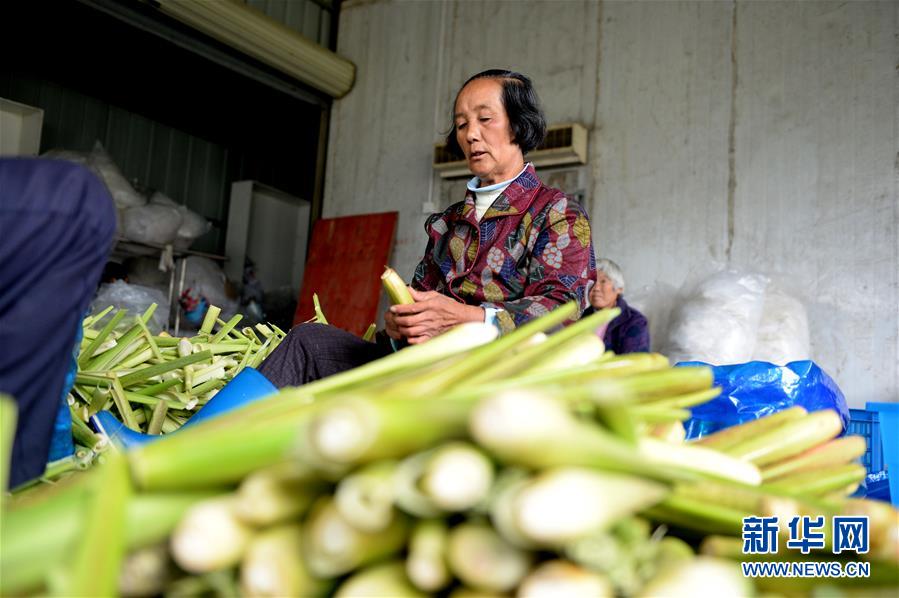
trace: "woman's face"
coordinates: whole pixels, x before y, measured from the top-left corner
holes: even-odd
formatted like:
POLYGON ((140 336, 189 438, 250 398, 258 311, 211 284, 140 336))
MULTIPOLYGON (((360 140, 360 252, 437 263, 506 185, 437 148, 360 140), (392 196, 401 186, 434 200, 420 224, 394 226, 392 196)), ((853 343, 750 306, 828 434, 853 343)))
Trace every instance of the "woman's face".
POLYGON ((509 120, 502 102, 502 85, 499 79, 481 78, 470 82, 461 90, 456 101, 454 112, 454 121, 456 129, 456 139, 464 154, 471 172, 481 180, 481 187, 510 179, 519 173, 524 165, 523 155, 519 146, 514 143, 509 120))
POLYGON ((603 271, 598 271, 597 280, 590 293, 590 303, 596 309, 610 308, 615 306, 618 298, 621 294, 621 290, 615 289, 613 283, 603 271))

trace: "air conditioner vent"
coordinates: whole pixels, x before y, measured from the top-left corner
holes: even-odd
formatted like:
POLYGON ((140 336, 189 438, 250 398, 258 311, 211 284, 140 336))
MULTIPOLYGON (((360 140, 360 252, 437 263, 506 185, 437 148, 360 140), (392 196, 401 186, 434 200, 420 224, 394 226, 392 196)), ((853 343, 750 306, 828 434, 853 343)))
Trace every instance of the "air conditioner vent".
MULTIPOLYGON (((587 155, 587 132, 584 126, 577 123, 555 125, 549 127, 543 144, 526 156, 527 160, 534 163, 535 167, 548 166, 554 166, 586 163, 587 155)), ((460 160, 449 152, 445 143, 435 144, 433 159, 433 168, 439 172, 442 178, 451 178, 470 175, 465 160, 460 160)))

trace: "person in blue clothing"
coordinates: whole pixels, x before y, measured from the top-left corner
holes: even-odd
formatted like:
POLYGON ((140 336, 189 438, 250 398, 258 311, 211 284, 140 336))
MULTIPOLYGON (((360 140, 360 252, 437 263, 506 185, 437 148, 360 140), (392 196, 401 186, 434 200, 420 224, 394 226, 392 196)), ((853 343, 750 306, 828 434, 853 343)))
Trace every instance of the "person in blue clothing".
POLYGON ((92 299, 112 247, 116 225, 114 202, 104 184, 85 167, 66 161, 15 158, 0 160, 0 392, 12 396, 18 407, 16 434, 11 456, 9 486, 13 487, 43 474, 51 449, 55 422, 59 414, 68 417, 68 407, 61 402, 67 384, 74 380, 73 353, 84 314, 92 299))
POLYGON ((597 260, 597 278, 589 297, 591 305, 584 312, 582 317, 601 309, 616 307, 621 308, 621 314, 608 325, 603 335, 603 339, 606 349, 618 354, 638 352, 646 352, 650 350, 650 339, 647 319, 643 314, 628 305, 623 296, 625 285, 623 273, 618 265, 609 259, 604 258, 597 260))

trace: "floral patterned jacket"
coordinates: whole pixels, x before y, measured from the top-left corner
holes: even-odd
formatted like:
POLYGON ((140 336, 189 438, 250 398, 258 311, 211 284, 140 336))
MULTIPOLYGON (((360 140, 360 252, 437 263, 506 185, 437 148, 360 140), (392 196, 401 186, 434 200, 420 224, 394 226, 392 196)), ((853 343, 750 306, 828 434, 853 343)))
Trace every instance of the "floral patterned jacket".
POLYGON ((430 216, 424 225, 429 238, 424 257, 417 267, 411 285, 414 289, 437 291, 468 304, 497 308, 496 323, 504 333, 565 303, 576 299, 579 305, 578 315, 588 306, 589 291, 596 277, 595 260, 588 217, 578 203, 569 199, 559 190, 545 186, 537 176, 531 164, 514 180, 494 202, 479 222, 476 218, 474 194, 469 190, 464 201, 454 204, 442 213, 430 216))

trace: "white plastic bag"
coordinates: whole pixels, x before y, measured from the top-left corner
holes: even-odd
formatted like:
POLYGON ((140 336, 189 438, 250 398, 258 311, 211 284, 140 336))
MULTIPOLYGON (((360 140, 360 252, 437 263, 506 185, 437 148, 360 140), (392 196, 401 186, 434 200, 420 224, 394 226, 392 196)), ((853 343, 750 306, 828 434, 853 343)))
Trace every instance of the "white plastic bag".
POLYGON ((810 346, 807 314, 805 308, 799 300, 774 285, 769 285, 766 293, 753 356, 753 360, 766 361, 781 366, 793 361, 810 359, 810 346))
POLYGON ((173 244, 175 248, 181 250, 188 249, 193 242, 211 229, 212 224, 200 215, 181 204, 176 203, 175 201, 157 190, 150 198, 150 204, 157 204, 176 208, 179 212, 181 216, 181 222, 174 239, 173 244))
POLYGON ((154 204, 158 204, 170 207, 176 208, 180 205, 171 198, 159 191, 155 191, 151 196, 148 203, 154 204))
POLYGON ((172 243, 175 239, 182 220, 181 212, 175 207, 157 203, 148 203, 148 204, 127 209, 122 213, 122 235, 127 239, 144 243, 164 245, 172 243))
POLYGON ((716 365, 740 363, 752 360, 762 311, 768 278, 762 275, 729 270, 711 276, 695 287, 673 311, 666 352, 672 362, 696 360, 716 365))
POLYGON ((97 140, 89 157, 89 164, 100 176, 106 185, 117 207, 124 209, 140 206, 146 204, 146 198, 135 190, 122 173, 100 142, 97 140))
POLYGON ((40 156, 43 158, 69 161, 81 165, 88 165, 90 155, 89 153, 59 148, 52 148, 40 156))
POLYGON ((91 312, 95 314, 111 305, 118 309, 128 309, 128 314, 122 323, 124 327, 130 327, 133 323, 133 316, 143 313, 153 303, 157 304, 156 310, 147 325, 151 332, 158 333, 167 327, 169 312, 169 304, 167 296, 158 289, 127 283, 121 280, 110 283, 105 283, 101 285, 91 306, 91 312))
MULTIPOLYGON (((184 283, 182 294, 186 293, 205 297, 208 303, 221 309, 221 319, 226 320, 236 314, 238 309, 238 301, 229 295, 230 285, 221 267, 213 260, 199 256, 190 256, 184 259, 184 283)), ((180 276, 182 263, 178 262, 175 275, 180 276)))
POLYGON ((182 216, 182 221, 175 238, 174 245, 176 249, 187 249, 192 245, 195 240, 208 232, 212 228, 212 224, 202 216, 183 206, 178 206, 182 216))

